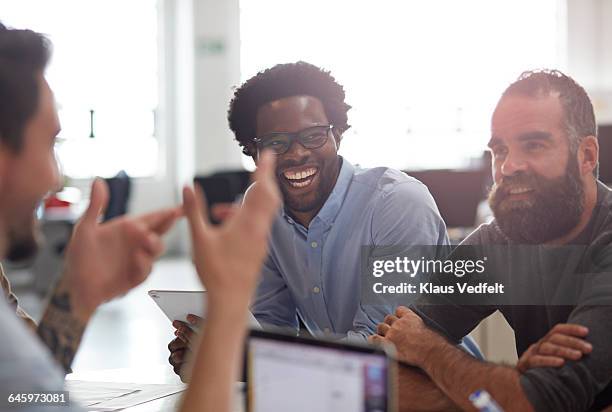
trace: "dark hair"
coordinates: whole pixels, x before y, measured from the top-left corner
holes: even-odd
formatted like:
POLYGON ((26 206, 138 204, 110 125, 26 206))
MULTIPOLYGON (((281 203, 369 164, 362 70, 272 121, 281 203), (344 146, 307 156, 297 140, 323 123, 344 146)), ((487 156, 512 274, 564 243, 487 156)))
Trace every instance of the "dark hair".
POLYGON ((27 122, 37 110, 39 95, 38 75, 43 72, 49 59, 51 46, 49 40, 41 34, 28 30, 8 29, 0 22, 0 141, 16 151, 21 148, 23 131, 27 122))
MULTIPOLYGON (((523 72, 516 81, 509 86, 503 93, 502 98, 511 95, 522 95, 532 97, 546 96, 552 93, 557 93, 564 112, 564 125, 570 145, 570 152, 575 154, 582 139, 587 136, 597 136, 597 128, 593 106, 585 90, 570 77, 557 70, 543 69, 523 72)), ((594 176, 598 177, 599 162, 593 172, 594 176)))
POLYGON ((243 150, 244 154, 255 156, 252 140, 256 137, 256 118, 257 110, 263 105, 272 101, 291 96, 306 95, 319 99, 322 103, 326 114, 330 122, 334 127, 336 137, 340 138, 343 132, 349 129, 347 113, 351 106, 344 102, 345 94, 343 87, 338 83, 330 73, 303 61, 294 63, 280 64, 260 72, 240 86, 235 92, 230 104, 228 115, 229 126, 243 150))

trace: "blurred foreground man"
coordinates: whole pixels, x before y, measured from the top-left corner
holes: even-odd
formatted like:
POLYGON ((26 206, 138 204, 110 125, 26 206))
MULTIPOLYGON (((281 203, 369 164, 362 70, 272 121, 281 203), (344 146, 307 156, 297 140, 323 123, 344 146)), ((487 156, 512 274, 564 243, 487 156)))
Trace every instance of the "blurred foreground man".
MULTIPOLYGON (((598 149, 596 124, 592 105, 585 91, 570 78, 557 71, 525 72, 505 91, 494 112, 489 146, 493 156, 494 185, 489 200, 495 220, 476 229, 454 253, 455 258, 486 259, 487 269, 480 279, 492 284, 497 282, 506 286, 505 293, 469 297, 456 293, 423 295, 411 309, 400 307, 382 323, 372 341, 389 341, 396 345, 400 359, 421 369, 440 392, 436 409, 472 409, 468 396, 483 388, 507 411, 576 411, 599 410, 612 403, 612 192, 597 179, 598 149), (496 310, 501 312, 515 332, 517 349, 521 359, 516 368, 478 361, 458 350, 453 344, 496 310), (534 361, 542 366, 532 368, 534 361)), ((447 279, 435 278, 438 285, 449 285, 447 279)), ((404 394, 404 402, 420 393, 404 394)), ((403 383, 405 392, 411 390, 408 380, 403 383)), ((432 389, 432 404, 436 397, 432 389)))
MULTIPOLYGON (((64 384, 64 371, 70 367, 88 321, 100 304, 125 293, 146 279, 151 270, 153 261, 163 252, 162 236, 183 212, 182 208, 174 208, 134 218, 121 217, 100 225, 97 220, 108 201, 108 190, 100 179, 93 183, 90 204, 76 227, 66 252, 66 267, 37 329, 40 340, 30 331, 3 294, 0 298, 0 410, 12 410, 16 403, 20 411, 60 410, 80 410, 76 405, 10 402, 11 397, 50 391, 62 391, 64 384)), ((266 241, 280 198, 273 176, 273 157, 264 155, 259 161, 258 178, 243 208, 224 225, 213 229, 203 220, 204 212, 200 198, 189 187, 184 190, 184 209, 189 221, 197 272, 209 291, 209 322, 196 353, 197 370, 179 411, 229 412, 234 382, 246 327, 248 301, 256 285, 261 266, 267 251, 266 241)), ((0 23, 0 259, 18 260, 30 256, 36 251, 38 230, 34 211, 43 197, 59 185, 59 177, 54 152, 55 139, 60 129, 52 93, 43 75, 49 56, 49 44, 46 38, 32 31, 7 29, 0 23)), ((6 284, 5 294, 11 295, 6 284)))

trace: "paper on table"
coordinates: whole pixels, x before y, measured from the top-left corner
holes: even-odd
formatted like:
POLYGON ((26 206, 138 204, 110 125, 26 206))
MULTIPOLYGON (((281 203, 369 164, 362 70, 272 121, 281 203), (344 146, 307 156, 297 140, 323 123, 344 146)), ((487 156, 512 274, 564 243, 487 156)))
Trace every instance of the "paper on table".
POLYGON ((142 384, 107 382, 98 382, 71 380, 66 380, 66 388, 70 394, 71 399, 85 406, 90 410, 103 411, 113 411, 130 407, 157 399, 177 393, 186 389, 186 385, 180 384, 142 384))

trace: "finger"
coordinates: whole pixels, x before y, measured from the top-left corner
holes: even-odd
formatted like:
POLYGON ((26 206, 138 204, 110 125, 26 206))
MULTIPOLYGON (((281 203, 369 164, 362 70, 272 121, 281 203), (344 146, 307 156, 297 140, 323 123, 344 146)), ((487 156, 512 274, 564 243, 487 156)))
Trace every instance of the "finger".
POLYGON ((183 341, 177 338, 174 338, 168 345, 168 349, 170 352, 174 352, 178 350, 183 350, 187 347, 183 341))
POLYGON ((192 325, 197 326, 201 323, 202 319, 202 318, 196 315, 192 314, 188 314, 187 319, 188 323, 192 325))
MULTIPOLYGON (((198 197, 192 188, 186 186, 183 190, 183 206, 186 218, 187 218, 192 238, 194 242, 199 242, 206 233, 207 225, 204 217, 206 212, 205 207, 202 200, 197 200, 198 197)), ((196 192, 198 189, 196 185, 196 192)))
POLYGON ((257 166, 255 171, 252 176, 252 182, 263 181, 267 181, 271 178, 274 179, 274 170, 276 162, 276 156, 266 149, 261 155, 258 159, 257 166))
POLYGON ((184 342, 188 344, 191 343, 193 336, 193 332, 190 327, 186 326, 181 326, 175 333, 177 337, 178 337, 184 342))
POLYGON ((531 356, 528 361, 528 364, 525 369, 540 367, 558 367, 562 366, 565 362, 563 358, 559 357, 538 355, 531 356))
POLYGON ((127 242, 126 247, 131 251, 145 252, 150 256, 155 257, 162 253, 164 249, 163 242, 158 234, 147 229, 147 228, 140 220, 126 217, 116 223, 112 222, 102 225, 109 230, 114 230, 117 225, 121 225, 120 228, 123 228, 127 242))
POLYGON ((274 175, 274 168, 275 160, 272 154, 265 152, 260 158, 254 176, 256 183, 252 185, 244 199, 242 208, 235 216, 240 225, 253 228, 259 234, 267 233, 274 217, 280 204, 280 196, 274 175))
POLYGON ((559 357, 570 360, 577 360, 582 357, 582 353, 578 350, 572 349, 554 344, 550 342, 545 342, 540 345, 537 355, 543 355, 559 357))
POLYGON ((89 206, 83 214, 81 221, 86 224, 94 224, 98 222, 99 216, 103 214, 108 202, 109 196, 108 188, 106 182, 99 178, 96 178, 93 183, 91 188, 90 201, 89 206))
POLYGON ((211 214, 214 219, 221 222, 232 217, 239 209, 239 205, 232 203, 219 203, 211 206, 211 214))
POLYGON ((169 362, 173 365, 177 365, 183 363, 185 359, 185 355, 186 351, 184 350, 180 350, 182 351, 176 351, 172 353, 169 357, 169 362))
POLYGON ((190 339, 184 334, 182 330, 179 330, 175 331, 175 336, 185 343, 187 345, 191 344, 190 343, 190 339))
POLYGON ((556 324, 548 334, 552 334, 557 333, 579 337, 583 337, 587 336, 589 331, 588 328, 581 325, 575 324, 556 324))
POLYGON ((152 232, 143 235, 142 244, 143 249, 153 258, 156 258, 162 255, 165 250, 165 246, 163 241, 160 236, 152 232))
POLYGON ((172 322, 172 326, 176 329, 178 329, 183 326, 188 327, 189 325, 185 322, 179 320, 175 320, 172 322))
POLYGON ((384 323, 389 324, 387 325, 392 325, 394 322, 398 320, 398 317, 394 315, 390 314, 384 318, 384 323))
POLYGON ((377 334, 382 336, 386 336, 386 334, 391 327, 386 323, 381 323, 377 325, 377 334))
POLYGON ((369 343, 373 344, 374 345, 381 345, 385 342, 385 338, 379 335, 370 335, 368 339, 369 343))
POLYGON ((173 207, 175 208, 166 209, 153 212, 141 216, 137 219, 144 224, 148 229, 153 231, 159 235, 163 235, 173 226, 177 219, 183 215, 182 207, 173 207))
POLYGON ((583 353, 591 353, 593 348, 591 344, 585 340, 566 335, 556 333, 548 338, 548 341, 557 345, 580 351, 583 353))
POLYGON ((397 317, 399 318, 409 314, 413 313, 411 310, 404 306, 399 306, 398 308, 397 306, 396 313, 395 311, 397 317))

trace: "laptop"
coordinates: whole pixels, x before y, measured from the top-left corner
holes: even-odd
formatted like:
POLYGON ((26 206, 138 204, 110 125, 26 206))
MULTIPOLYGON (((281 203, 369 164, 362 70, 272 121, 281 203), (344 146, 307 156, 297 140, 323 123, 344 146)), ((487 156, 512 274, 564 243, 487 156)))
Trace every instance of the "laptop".
POLYGON ((344 342, 320 340, 261 330, 252 330, 247 341, 246 356, 247 391, 246 402, 247 411, 252 412, 390 412, 396 410, 395 386, 396 378, 396 365, 387 349, 365 345, 349 344, 344 342))

